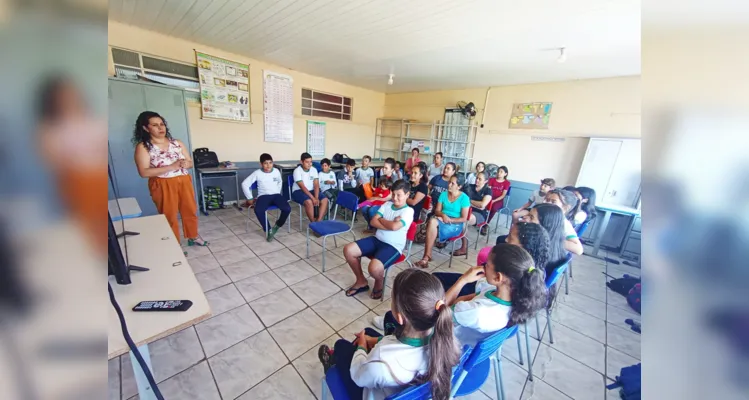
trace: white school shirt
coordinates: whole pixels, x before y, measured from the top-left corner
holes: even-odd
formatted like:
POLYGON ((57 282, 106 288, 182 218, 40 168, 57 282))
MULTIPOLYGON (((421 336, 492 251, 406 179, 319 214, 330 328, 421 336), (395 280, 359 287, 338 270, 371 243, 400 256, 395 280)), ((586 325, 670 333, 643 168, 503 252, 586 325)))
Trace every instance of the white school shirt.
POLYGON ((328 173, 322 172, 318 172, 318 177, 320 185, 320 191, 324 191, 335 188, 338 186, 335 182, 336 182, 336 175, 331 169, 328 173), (325 184, 324 181, 333 181, 333 184, 325 184))
POLYGON ((300 189, 297 182, 302 181, 307 190, 311 192, 314 190, 314 180, 318 180, 318 173, 315 167, 310 167, 310 169, 306 171, 301 167, 303 166, 298 166, 293 173, 293 178, 294 182, 292 192, 296 191, 300 189))
POLYGON ((371 178, 373 178, 375 174, 374 169, 370 167, 366 168, 368 169, 360 168, 359 168, 355 171, 355 175, 357 182, 361 185, 368 183, 370 183, 371 178))
POLYGON ((578 237, 576 232, 572 224, 569 220, 565 218, 564 221, 564 229, 565 239, 567 240, 574 239, 578 237))
POLYGON ((381 400, 392 394, 400 391, 417 376, 426 374, 428 370, 428 346, 424 340, 409 338, 398 339, 393 334, 381 338, 368 355, 365 349, 358 347, 354 354, 351 363, 350 372, 353 382, 363 389, 363 395, 362 399, 367 400, 372 392, 372 397, 377 400, 381 400))
POLYGON ((377 239, 392 246, 401 254, 405 247, 407 240, 407 233, 414 216, 414 209, 405 204, 400 208, 396 208, 392 202, 388 201, 381 206, 377 212, 382 218, 391 221, 400 218, 402 225, 398 230, 394 231, 381 229, 377 229, 375 236, 377 239))
POLYGON ((510 321, 511 303, 501 299, 492 294, 497 288, 485 282, 477 282, 476 288, 477 294, 472 300, 459 302, 453 305, 453 312, 454 334, 462 346, 467 345, 474 346, 480 341, 494 333, 506 327, 510 321))
POLYGON ((258 191, 258 197, 266 195, 280 194, 282 190, 282 177, 280 171, 274 167, 272 171, 267 173, 261 169, 255 171, 242 181, 241 186, 245 196, 248 200, 253 198, 251 188, 251 186, 257 181, 258 191))
POLYGON ((584 211, 579 211, 575 214, 574 219, 574 223, 577 225, 579 225, 583 223, 587 218, 587 213, 584 211))

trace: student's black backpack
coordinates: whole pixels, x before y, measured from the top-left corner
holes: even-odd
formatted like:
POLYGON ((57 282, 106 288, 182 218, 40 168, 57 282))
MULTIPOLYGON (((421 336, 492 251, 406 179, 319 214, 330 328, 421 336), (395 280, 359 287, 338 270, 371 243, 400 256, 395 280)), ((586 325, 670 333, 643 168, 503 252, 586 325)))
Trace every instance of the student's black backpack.
POLYGON ((219 166, 219 162, 216 152, 211 151, 207 148, 198 148, 193 151, 193 156, 194 166, 197 168, 213 168, 219 166))
POLYGON ((347 154, 345 154, 335 153, 331 160, 334 163, 338 163, 343 164, 347 163, 350 158, 347 154))

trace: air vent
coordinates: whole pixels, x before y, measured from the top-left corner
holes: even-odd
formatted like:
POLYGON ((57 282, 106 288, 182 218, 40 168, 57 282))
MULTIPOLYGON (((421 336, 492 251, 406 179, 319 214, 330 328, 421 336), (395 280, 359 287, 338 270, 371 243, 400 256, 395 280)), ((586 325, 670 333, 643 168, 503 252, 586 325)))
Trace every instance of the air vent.
POLYGON ((169 74, 193 78, 193 79, 198 80, 198 74, 197 67, 156 58, 145 56, 142 56, 143 64, 143 68, 149 70, 167 73, 169 74))
POLYGON ((138 53, 122 49, 112 48, 112 52, 113 60, 114 64, 116 64, 138 68, 140 68, 140 61, 138 53))

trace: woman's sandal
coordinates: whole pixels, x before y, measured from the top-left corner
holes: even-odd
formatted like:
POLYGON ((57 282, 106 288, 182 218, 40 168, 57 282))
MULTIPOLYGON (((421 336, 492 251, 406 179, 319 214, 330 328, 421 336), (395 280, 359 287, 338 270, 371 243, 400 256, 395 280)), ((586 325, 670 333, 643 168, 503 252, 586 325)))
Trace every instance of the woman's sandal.
POLYGON ((384 288, 383 289, 377 290, 372 290, 370 297, 374 300, 378 300, 382 299, 384 288))
POLYGON ((423 257, 423 258, 415 263, 413 264, 416 266, 420 268, 427 268, 429 265, 429 261, 431 261, 431 258, 429 257, 423 257))
POLYGON ((355 296, 357 294, 368 291, 371 288, 367 285, 364 286, 359 288, 350 287, 345 293, 346 296, 349 297, 355 296))
POLYGON ((467 254, 467 250, 459 249, 457 250, 456 250, 451 254, 454 256, 464 256, 467 254))
POLYGON ((209 244, 210 243, 200 238, 196 238, 194 239, 188 239, 188 246, 208 246, 209 244))

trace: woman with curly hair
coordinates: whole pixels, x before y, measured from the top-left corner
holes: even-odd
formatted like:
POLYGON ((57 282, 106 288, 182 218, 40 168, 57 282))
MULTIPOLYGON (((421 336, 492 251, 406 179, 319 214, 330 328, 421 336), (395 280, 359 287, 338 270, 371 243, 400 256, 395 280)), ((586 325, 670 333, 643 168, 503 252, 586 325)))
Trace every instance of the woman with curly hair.
POLYGON ((149 191, 159 213, 165 215, 178 241, 179 237, 178 212, 181 216, 184 234, 188 241, 188 245, 208 246, 207 242, 198 237, 197 205, 195 201, 195 194, 189 169, 193 167, 193 161, 186 146, 180 141, 172 137, 169 131, 166 120, 156 112, 146 111, 139 115, 135 124, 132 141, 135 146, 135 162, 140 176, 148 179, 149 191))

